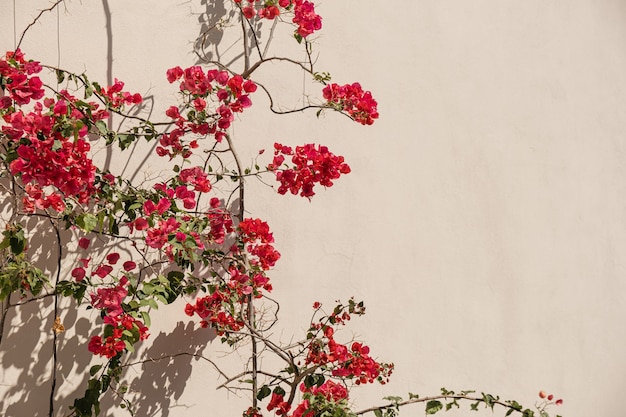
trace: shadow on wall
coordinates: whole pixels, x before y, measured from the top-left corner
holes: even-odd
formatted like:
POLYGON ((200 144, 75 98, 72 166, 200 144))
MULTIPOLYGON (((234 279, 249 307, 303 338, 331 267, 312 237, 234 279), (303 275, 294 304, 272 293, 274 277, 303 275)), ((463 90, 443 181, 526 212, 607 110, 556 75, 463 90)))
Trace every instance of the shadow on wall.
POLYGON ((200 25, 200 31, 193 45, 193 52, 198 56, 197 64, 213 61, 220 61, 221 57, 219 45, 222 41, 224 34, 223 26, 227 21, 235 16, 235 9, 227 10, 223 0, 214 1, 212 0, 201 0, 201 4, 206 8, 198 17, 198 22, 200 25))
MULTIPOLYGON (((12 296, 6 314, 5 327, 0 343, 0 413, 7 417, 36 416, 48 416, 54 407, 53 415, 66 415, 73 400, 84 395, 89 376, 86 372, 92 364, 105 362, 102 358, 95 358, 87 349, 90 338, 99 331, 103 322, 95 317, 97 310, 86 311, 87 302, 79 305, 73 301, 59 298, 60 309, 55 304, 55 297, 51 294, 35 300, 17 300, 17 295, 12 296), (52 327, 58 313, 66 330, 57 336, 56 349, 56 370, 53 371, 55 345, 52 327)), ((173 330, 154 334, 144 343, 147 348, 138 355, 127 355, 128 365, 120 385, 126 384, 136 416, 169 416, 171 407, 184 406, 178 402, 192 373, 192 367, 195 362, 207 360, 200 356, 205 347, 217 336, 207 329, 195 330, 191 321, 187 323, 179 322, 173 330)), ((69 271, 59 269, 59 253, 62 265, 71 265, 85 254, 77 253, 75 247, 58 247, 56 232, 48 220, 33 215, 27 219, 24 229, 37 232, 30 239, 28 252, 36 255, 37 261, 53 284, 58 278, 70 280, 69 271)), ((224 1, 200 0, 205 9, 198 18, 200 29, 192 48, 202 63, 221 60, 220 44, 224 34, 223 23, 236 19, 236 9, 226 9, 224 1)), ((112 85, 114 59, 111 11, 108 0, 101 0, 106 21, 107 41, 107 82, 112 85)), ((120 404, 120 399, 110 391, 102 400, 103 415, 112 416, 120 404)), ((135 115, 150 115, 154 106, 153 96, 144 97, 144 104, 133 110, 135 115)), ((144 158, 134 158, 132 167, 126 164, 123 171, 134 170, 126 176, 132 179, 139 173, 148 156, 144 158)), ((0 206, 3 222, 7 222, 14 203, 6 199, 1 199, 0 206)), ((108 249, 93 241, 89 255, 95 259, 108 249)), ((72 241, 72 231, 61 230, 62 242, 72 241)), ((114 156, 109 147, 106 151, 105 170, 114 156)), ((115 119, 109 119, 109 128, 114 128, 115 119)), ((261 29, 261 23, 256 23, 255 30, 261 29)), ((120 253, 125 248, 115 248, 120 253)), ((177 306, 163 306, 164 309, 177 306)))
MULTIPOLYGON (((202 351, 216 336, 213 330, 194 328, 194 323, 190 322, 186 323, 178 322, 175 328, 168 332, 160 332, 155 338, 151 337, 150 347, 141 356, 141 361, 131 361, 129 365, 130 369, 126 373, 129 396, 133 397, 132 402, 135 414, 139 416, 158 416, 167 417, 172 407, 185 407, 176 401, 180 398, 184 391, 188 380, 192 372, 192 364, 201 360, 202 351), (131 378, 129 374, 137 376, 131 378)), ((107 405, 115 406, 110 395, 103 404, 105 409, 114 408, 107 405)))
MULTIPOLYGON (((200 13, 197 19, 200 25, 200 31, 193 45, 193 51, 198 58, 195 64, 205 64, 219 62, 226 66, 230 66, 238 60, 243 58, 243 53, 227 58, 230 61, 224 62, 224 55, 231 46, 227 45, 223 49, 221 48, 224 39, 225 29, 232 26, 242 24, 238 21, 237 10, 234 6, 227 9, 224 0, 201 0, 201 4, 205 7, 204 11, 200 13)), ((263 26, 267 23, 262 19, 256 19, 255 21, 247 22, 247 36, 250 41, 248 47, 252 49, 258 47, 260 52, 260 40, 263 36, 263 26)), ((240 35, 237 40, 238 42, 242 40, 240 35)))

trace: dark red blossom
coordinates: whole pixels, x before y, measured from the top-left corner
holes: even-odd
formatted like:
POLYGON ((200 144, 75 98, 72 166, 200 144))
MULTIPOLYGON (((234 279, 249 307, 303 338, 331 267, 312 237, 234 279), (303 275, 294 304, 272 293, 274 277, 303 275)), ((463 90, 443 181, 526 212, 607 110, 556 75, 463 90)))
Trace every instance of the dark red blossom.
POLYGON ((304 0, 295 0, 293 24, 294 23, 298 25, 296 32, 302 37, 304 38, 316 31, 321 29, 322 25, 321 18, 318 14, 316 14, 314 5, 312 2, 304 0))
POLYGON ((370 91, 364 91, 359 83, 347 84, 343 86, 333 83, 326 86, 323 90, 323 96, 327 101, 327 105, 336 109, 347 112, 354 120, 364 125, 371 125, 379 116, 377 109, 377 102, 373 98, 370 91))
POLYGON ((280 257, 280 253, 270 244, 274 242, 273 234, 270 233, 268 224, 260 219, 255 219, 247 218, 238 224, 242 241, 246 244, 246 249, 253 258, 249 261, 253 264, 260 266, 263 270, 267 270, 274 266, 280 257))
POLYGON ((288 191, 295 195, 299 193, 304 197, 311 198, 315 193, 313 189, 316 183, 326 187, 332 187, 333 181, 339 178, 341 174, 346 174, 350 172, 350 166, 344 162, 344 157, 332 154, 326 146, 310 144, 296 147, 295 151, 290 147, 275 143, 274 148, 274 160, 267 168, 276 173, 276 178, 280 183, 278 190, 279 194, 286 194, 288 191), (291 162, 295 164, 293 168, 281 168, 286 156, 291 156, 291 162))

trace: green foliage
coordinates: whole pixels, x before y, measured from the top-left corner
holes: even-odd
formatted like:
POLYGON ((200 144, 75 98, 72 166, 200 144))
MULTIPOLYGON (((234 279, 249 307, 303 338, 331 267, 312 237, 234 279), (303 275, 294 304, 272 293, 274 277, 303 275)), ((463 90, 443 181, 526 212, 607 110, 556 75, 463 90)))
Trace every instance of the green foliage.
POLYGON ((436 400, 432 400, 427 402, 425 410, 426 414, 434 414, 441 410, 443 408, 443 404, 440 401, 436 400))
POLYGON ((4 300, 12 293, 18 291, 23 297, 29 294, 36 296, 40 294, 43 288, 50 285, 48 278, 44 275, 42 271, 31 263, 26 257, 25 251, 28 244, 23 228, 19 223, 12 225, 7 225, 3 234, 3 238, 0 242, 0 279, 0 301, 4 300))

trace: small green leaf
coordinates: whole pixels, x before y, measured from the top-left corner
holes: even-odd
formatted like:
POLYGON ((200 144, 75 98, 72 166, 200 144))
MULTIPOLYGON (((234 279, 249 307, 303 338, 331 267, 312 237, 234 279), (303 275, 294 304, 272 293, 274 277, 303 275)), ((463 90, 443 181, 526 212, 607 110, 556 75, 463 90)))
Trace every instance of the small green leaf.
POLYGON ((257 398, 259 401, 268 396, 272 393, 271 392, 270 388, 266 385, 265 385, 261 387, 257 394, 257 398))
POLYGON ((124 340, 125 345, 128 352, 133 353, 135 350, 133 345, 128 340, 124 340))
POLYGON ((62 70, 58 69, 54 72, 56 72, 57 81, 59 84, 63 82, 65 78, 65 74, 62 70))
POLYGON ((384 400, 390 401, 396 403, 400 402, 402 401, 402 397, 396 396, 386 396, 388 397, 383 397, 384 400))
POLYGON ((140 312, 141 315, 143 320, 146 327, 150 327, 151 323, 151 321, 150 317, 148 313, 144 311, 140 312))
POLYGON ((76 224, 83 230, 88 233, 95 229, 98 224, 98 219, 95 215, 88 213, 84 213, 76 217, 76 224))
POLYGON ((426 411, 425 409, 426 414, 434 414, 441 410, 443 407, 443 405, 440 401, 436 400, 430 400, 426 405, 426 411))
POLYGON ((94 376, 102 367, 101 363, 100 365, 95 365, 90 368, 89 372, 90 376, 94 376))
POLYGON ((25 245, 25 241, 24 239, 20 239, 15 236, 14 236, 9 239, 10 243, 11 251, 16 255, 20 255, 24 250, 25 245))
POLYGON ((101 120, 98 120, 95 124, 95 125, 99 132, 103 135, 107 135, 109 131, 105 122, 101 120))

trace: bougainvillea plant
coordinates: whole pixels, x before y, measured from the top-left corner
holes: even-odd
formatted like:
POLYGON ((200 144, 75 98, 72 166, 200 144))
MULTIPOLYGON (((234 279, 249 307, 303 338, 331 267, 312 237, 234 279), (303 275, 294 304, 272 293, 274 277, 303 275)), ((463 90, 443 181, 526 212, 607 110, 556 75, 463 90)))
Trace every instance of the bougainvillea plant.
MULTIPOLYGON (((254 70, 275 59, 287 61, 319 82, 319 100, 302 108, 341 112, 357 123, 370 126, 379 118, 376 99, 357 82, 342 85, 330 82, 330 75, 313 71, 313 61, 299 62, 286 57, 266 57, 248 44, 258 38, 255 24, 264 18, 293 26, 293 36, 311 56, 312 36, 322 28, 322 21, 312 0, 232 0, 233 18, 242 24, 245 67, 238 69, 208 60, 195 66, 164 68, 163 77, 178 94, 178 102, 170 104, 158 123, 136 115, 125 118, 119 129, 110 129, 107 119, 128 115, 129 109, 142 105, 142 95, 128 91, 121 80, 107 87, 91 81, 85 75, 41 64, 18 48, 0 57, 0 129, 2 198, 9 203, 9 215, 2 225, 0 276, 0 299, 3 303, 0 338, 8 311, 20 300, 38 301, 48 297, 72 297, 78 308, 95 310, 86 349, 100 361, 86 371, 90 377, 84 393, 69 406, 69 415, 81 417, 99 415, 102 397, 113 390, 132 415, 134 405, 123 397, 123 361, 142 343, 150 343, 151 311, 158 308, 179 308, 173 312, 197 323, 197 332, 213 332, 235 351, 243 340, 252 346, 251 366, 243 371, 251 385, 249 407, 242 410, 243 416, 341 417, 370 413, 393 417, 403 405, 424 403, 427 415, 457 407, 462 399, 472 406, 502 407, 507 415, 514 413, 529 417, 535 412, 513 401, 501 401, 499 397, 465 391, 458 393, 444 389, 436 396, 387 397, 385 404, 358 411, 351 408, 348 395, 355 386, 374 383, 386 384, 395 366, 380 360, 365 342, 341 340, 337 330, 365 312, 364 303, 351 299, 327 309, 315 301, 308 329, 298 342, 285 347, 270 337, 269 330, 277 321, 260 315, 258 306, 272 290, 271 271, 281 256, 268 223, 260 218, 244 216, 245 179, 267 176, 275 180, 277 193, 311 198, 351 171, 344 158, 321 144, 261 144, 272 149, 265 162, 244 167, 231 128, 238 114, 249 110, 260 89, 253 79, 254 70), (93 158, 93 147, 118 146, 124 156, 135 141, 155 141, 154 156, 170 172, 147 186, 99 167, 93 158), (50 228, 59 247, 68 247, 80 256, 70 264, 59 252, 57 272, 48 277, 29 252, 30 227, 50 228), (260 368, 260 355, 274 355, 281 364, 277 370, 260 368), (58 88, 53 88, 41 79, 55 75, 58 88)), ((542 391, 536 413, 546 417, 546 407, 563 403, 542 391)), ((58 335, 66 330, 56 301, 52 336, 55 348, 58 335)), ((237 390, 239 378, 229 378, 224 385, 237 390)), ((55 415, 55 402, 50 402, 49 416, 55 415)), ((57 386, 53 378, 51 399, 57 386)))

